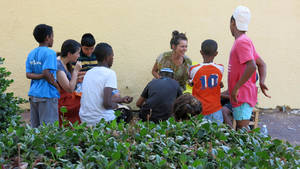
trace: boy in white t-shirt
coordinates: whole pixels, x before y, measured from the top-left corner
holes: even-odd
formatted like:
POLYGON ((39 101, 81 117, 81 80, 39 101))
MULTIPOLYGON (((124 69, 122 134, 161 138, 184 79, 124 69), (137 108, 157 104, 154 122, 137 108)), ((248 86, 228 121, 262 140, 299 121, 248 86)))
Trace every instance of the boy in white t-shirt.
POLYGON ((87 72, 83 81, 82 90, 81 105, 79 114, 82 122, 86 122, 88 126, 95 126, 102 118, 106 121, 110 121, 115 119, 114 110, 118 107, 116 103, 130 103, 133 98, 128 96, 122 97, 112 97, 112 91, 117 89, 117 81, 116 74, 110 67, 112 66, 114 53, 112 48, 109 44, 105 43, 99 43, 96 47, 94 52, 98 61, 98 65, 87 72))

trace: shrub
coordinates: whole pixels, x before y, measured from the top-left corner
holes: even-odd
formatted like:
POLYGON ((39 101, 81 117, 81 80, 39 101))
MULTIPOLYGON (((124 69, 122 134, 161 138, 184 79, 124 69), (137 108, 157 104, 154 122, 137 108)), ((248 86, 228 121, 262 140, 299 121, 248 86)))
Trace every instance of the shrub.
POLYGON ((265 138, 260 136, 257 128, 252 134, 242 130, 237 132, 228 128, 223 125, 218 127, 216 123, 210 123, 200 116, 191 118, 189 121, 177 122, 172 118, 159 124, 138 121, 130 124, 120 123, 114 121, 107 123, 103 121, 95 127, 87 127, 83 124, 79 125, 75 124, 71 128, 59 128, 58 123, 34 129, 28 126, 8 127, 7 132, 0 135, 0 161, 8 168, 12 167, 12 159, 18 156, 18 144, 21 161, 27 162, 31 168, 121 168, 216 168, 295 168, 300 166, 299 147, 294 147, 280 140, 273 140, 269 137, 265 138))
POLYGON ((11 73, 12 72, 7 71, 5 67, 1 66, 4 62, 4 58, 0 58, 0 132, 7 129, 9 123, 16 125, 20 123, 19 119, 21 119, 19 115, 22 111, 20 107, 18 105, 26 102, 25 100, 14 96, 15 95, 11 92, 6 92, 7 89, 13 81, 12 79, 8 79, 8 78, 11 73))

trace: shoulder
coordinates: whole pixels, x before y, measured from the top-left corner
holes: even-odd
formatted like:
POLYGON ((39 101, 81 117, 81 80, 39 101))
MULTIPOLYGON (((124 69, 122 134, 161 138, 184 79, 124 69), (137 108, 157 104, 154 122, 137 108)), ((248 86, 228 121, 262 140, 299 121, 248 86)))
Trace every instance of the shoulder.
POLYGON ((252 44, 252 43, 251 39, 247 36, 246 35, 242 35, 242 37, 238 38, 235 43, 237 46, 247 46, 252 44))
POLYGON ((41 47, 41 49, 39 49, 46 53, 51 55, 55 55, 56 57, 56 52, 52 49, 51 49, 48 47, 41 47))
POLYGON ((95 69, 99 71, 100 71, 101 75, 105 75, 106 77, 111 78, 113 77, 114 79, 116 76, 116 75, 115 71, 109 68, 105 67, 95 67, 91 69, 95 69))
POLYGON ((65 71, 64 70, 64 68, 62 63, 61 60, 57 59, 57 70, 65 71))
POLYGON ((166 51, 168 52, 164 52, 159 55, 156 60, 158 62, 159 62, 164 59, 166 59, 170 57, 171 57, 172 52, 170 51, 166 51))
POLYGON ((188 56, 184 55, 184 59, 185 61, 188 65, 192 65, 192 61, 188 56))
POLYGON ((214 62, 214 66, 219 69, 223 74, 224 71, 224 66, 221 64, 215 64, 214 62))

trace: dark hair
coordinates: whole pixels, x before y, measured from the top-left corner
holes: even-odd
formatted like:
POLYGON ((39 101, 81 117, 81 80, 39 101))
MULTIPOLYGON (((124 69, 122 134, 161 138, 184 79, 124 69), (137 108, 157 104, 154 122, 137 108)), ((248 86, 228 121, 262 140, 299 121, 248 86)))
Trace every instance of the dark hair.
POLYGON ((233 16, 233 14, 230 19, 231 21, 235 21, 235 20, 233 16))
MULTIPOLYGON (((64 58, 65 57, 67 57, 68 53, 69 53, 73 54, 79 50, 81 46, 77 41, 70 39, 65 41, 64 41, 62 45, 61 50, 60 56, 64 58)), ((69 72, 72 72, 73 68, 72 70, 72 65, 71 63, 67 63, 66 65, 69 72)))
POLYGON ((104 61, 107 57, 112 55, 113 54, 113 50, 111 46, 109 44, 105 43, 102 42, 102 43, 97 44, 95 48, 94 53, 98 62, 100 62, 104 61))
POLYGON ((159 75, 162 77, 166 77, 173 78, 174 77, 174 73, 161 71, 160 70, 159 75))
POLYGON ((216 52, 218 48, 217 42, 213 40, 209 39, 207 41, 206 39, 203 43, 202 41, 201 50, 202 51, 204 55, 209 56, 213 56, 216 52))
POLYGON ((44 24, 40 24, 38 25, 34 28, 33 35, 36 40, 38 43, 42 43, 46 41, 45 40, 47 36, 51 36, 53 34, 53 30, 51 26, 44 24))
POLYGON ((202 105, 200 101, 189 93, 186 93, 180 96, 174 101, 172 109, 172 113, 177 121, 186 120, 190 119, 191 116, 195 116, 196 115, 201 114, 202 110, 202 105))
POLYGON ((185 34, 184 33, 180 33, 176 30, 172 32, 172 37, 170 41, 170 46, 172 50, 172 45, 178 46, 177 45, 179 44, 180 40, 186 40, 186 41, 188 40, 185 34))
POLYGON ((81 41, 81 46, 93 47, 95 44, 95 40, 94 36, 90 33, 86 33, 82 36, 81 41))

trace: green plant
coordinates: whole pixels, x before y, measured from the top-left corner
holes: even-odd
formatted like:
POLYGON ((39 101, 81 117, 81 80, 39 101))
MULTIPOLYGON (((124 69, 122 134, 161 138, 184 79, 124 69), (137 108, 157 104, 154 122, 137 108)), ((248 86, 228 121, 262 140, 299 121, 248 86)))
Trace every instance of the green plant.
POLYGON ((0 163, 4 164, 3 166, 8 168, 12 167, 12 161, 18 154, 18 144, 20 147, 20 159, 28 163, 30 167, 41 168, 120 168, 254 168, 297 168, 300 164, 299 147, 294 147, 287 143, 280 140, 273 140, 269 137, 265 138, 260 136, 259 129, 255 129, 252 134, 242 130, 237 132, 228 128, 223 125, 219 126, 215 123, 210 123, 199 116, 191 118, 189 121, 177 122, 172 117, 167 121, 156 124, 149 122, 136 121, 128 124, 122 122, 118 123, 114 120, 109 123, 102 121, 95 127, 88 127, 84 124, 79 125, 75 124, 70 127, 66 127, 59 128, 58 122, 53 125, 43 126, 34 129, 28 126, 10 126, 5 133, 0 134, 0 163))
POLYGON ((5 130, 6 130, 9 124, 11 123, 14 125, 18 125, 16 124, 20 123, 20 118, 19 113, 23 111, 21 109, 18 105, 26 102, 24 99, 20 98, 14 96, 13 92, 6 92, 7 89, 13 81, 12 79, 8 79, 9 75, 10 77, 11 72, 7 71, 5 67, 2 66, 4 61, 4 58, 0 58, 0 131, 5 130))

